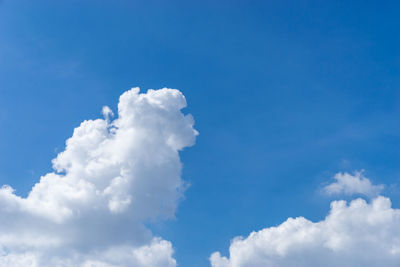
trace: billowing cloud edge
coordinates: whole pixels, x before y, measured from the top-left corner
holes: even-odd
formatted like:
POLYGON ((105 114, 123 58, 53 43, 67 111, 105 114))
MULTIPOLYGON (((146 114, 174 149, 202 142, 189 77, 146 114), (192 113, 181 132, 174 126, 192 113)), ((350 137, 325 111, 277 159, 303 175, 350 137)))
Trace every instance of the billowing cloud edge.
MULTIPOLYGON (((319 266, 332 267, 336 266, 351 267, 363 266, 370 267, 386 266, 391 267, 399 266, 400 258, 400 210, 392 208, 390 199, 383 196, 377 196, 368 202, 360 197, 349 202, 342 200, 331 202, 330 212, 322 221, 313 222, 303 217, 290 218, 278 226, 265 228, 259 231, 252 232, 248 237, 237 237, 232 240, 229 249, 229 257, 222 256, 220 252, 214 252, 210 257, 211 267, 242 267, 246 266, 265 267, 293 267, 319 266)), ((356 173, 356 177, 361 174, 356 173)))

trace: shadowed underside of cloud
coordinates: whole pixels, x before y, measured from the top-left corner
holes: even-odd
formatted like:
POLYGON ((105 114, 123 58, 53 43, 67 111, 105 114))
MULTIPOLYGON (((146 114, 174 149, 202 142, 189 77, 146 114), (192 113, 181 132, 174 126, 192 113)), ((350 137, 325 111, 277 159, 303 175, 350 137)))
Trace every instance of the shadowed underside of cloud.
POLYGON ((369 203, 362 199, 353 200, 348 204, 344 201, 335 201, 331 203, 331 210, 329 214, 324 220, 314 223, 302 217, 289 219, 277 227, 266 228, 260 231, 251 233, 247 238, 238 237, 232 240, 230 247, 230 258, 222 257, 219 252, 213 253, 210 258, 212 267, 243 267, 247 266, 260 267, 305 267, 314 266, 335 267, 339 266, 346 267, 377 267, 381 266, 390 267, 398 267, 400 262, 400 210, 391 208, 391 203, 389 199, 381 196, 374 199, 369 203))
POLYGON ((26 198, 19 197, 10 186, 3 186, 0 190, 0 266, 86 266, 176 266, 171 243, 153 235, 144 225, 148 221, 171 218, 182 195, 183 188, 179 151, 194 144, 197 133, 193 128, 193 120, 191 116, 182 114, 181 109, 186 106, 185 98, 178 90, 170 89, 150 90, 145 94, 140 94, 137 87, 121 95, 118 106, 118 116, 115 120, 109 121, 113 114, 109 108, 103 108, 105 119, 87 120, 74 130, 73 136, 66 141, 66 148, 52 161, 55 171, 42 176, 26 198))

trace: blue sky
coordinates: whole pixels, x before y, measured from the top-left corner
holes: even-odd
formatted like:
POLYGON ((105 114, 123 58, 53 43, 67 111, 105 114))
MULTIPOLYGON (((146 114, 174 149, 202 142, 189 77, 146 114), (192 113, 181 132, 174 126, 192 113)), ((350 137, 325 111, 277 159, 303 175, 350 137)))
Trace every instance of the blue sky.
POLYGON ((182 151, 183 179, 191 184, 180 203, 174 219, 149 225, 154 234, 172 242, 179 266, 209 266, 208 256, 215 251, 228 252, 230 238, 240 235, 247 235, 252 231, 279 224, 289 217, 303 216, 314 221, 325 218, 332 198, 321 194, 320 189, 338 172, 351 172, 362 169, 375 184, 386 184, 385 194, 391 198, 394 207, 400 207, 399 170, 400 61, 399 4, 395 1, 295 1, 120 1, 4 1, 0 3, 0 141, 0 184, 11 184, 18 194, 25 196, 42 175, 51 170, 51 161, 64 147, 64 142, 83 120, 101 117, 101 108, 106 104, 116 111, 119 96, 131 87, 152 88, 178 88, 185 96, 189 106, 182 111, 193 114, 196 129, 200 132, 195 145, 182 151))

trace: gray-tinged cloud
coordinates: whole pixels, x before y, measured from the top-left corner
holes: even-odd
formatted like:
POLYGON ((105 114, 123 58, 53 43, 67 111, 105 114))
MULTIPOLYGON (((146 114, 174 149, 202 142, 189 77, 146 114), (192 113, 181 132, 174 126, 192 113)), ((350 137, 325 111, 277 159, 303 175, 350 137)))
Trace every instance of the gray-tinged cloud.
POLYGON ((334 176, 335 182, 328 185, 324 188, 324 190, 328 195, 339 194, 351 195, 356 194, 363 194, 367 196, 376 196, 384 190, 384 185, 373 185, 369 179, 364 176, 362 171, 356 171, 353 175, 346 173, 338 173, 334 176))
POLYGON ((152 90, 140 95, 138 87, 121 94, 118 106, 118 117, 111 122, 112 112, 109 108, 102 108, 106 119, 87 120, 74 130, 73 136, 66 141, 66 148, 52 161, 55 171, 42 176, 26 198, 16 195, 10 186, 3 186, 0 191, 0 266, 94 266, 176 266, 171 243, 153 235, 143 224, 149 221, 170 218, 174 216, 177 204, 182 195, 183 182, 181 178, 181 164, 178 151, 194 144, 197 133, 193 128, 193 120, 191 116, 182 114, 181 109, 186 106, 185 98, 178 90, 170 89, 152 90))
POLYGON ((391 208, 391 201, 387 198, 381 196, 374 199, 369 203, 362 199, 356 199, 348 204, 344 201, 335 201, 331 203, 331 210, 329 214, 324 220, 317 222, 312 222, 302 217, 296 218, 290 218, 279 226, 267 228, 250 234, 247 238, 237 237, 231 242, 229 258, 221 256, 219 252, 214 253, 210 258, 212 267, 308 267, 313 266, 336 267, 356 267, 360 266, 369 267, 398 267, 400 262, 400 210, 391 208))

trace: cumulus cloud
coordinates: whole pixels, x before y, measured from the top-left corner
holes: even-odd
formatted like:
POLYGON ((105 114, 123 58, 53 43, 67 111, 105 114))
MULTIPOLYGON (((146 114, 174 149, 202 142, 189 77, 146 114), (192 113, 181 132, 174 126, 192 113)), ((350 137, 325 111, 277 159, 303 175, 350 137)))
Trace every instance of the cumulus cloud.
POLYGON ((87 120, 74 130, 72 137, 66 141, 66 148, 52 161, 54 171, 41 177, 39 182, 35 184, 26 198, 18 196, 10 186, 2 186, 0 192, 0 266, 81 266, 85 267, 118 266, 176 266, 171 243, 153 235, 144 225, 148 222, 173 217, 179 200, 182 196, 184 186, 181 177, 181 165, 179 151, 194 144, 197 133, 193 126, 194 122, 190 115, 184 115, 180 110, 186 106, 186 100, 178 90, 170 89, 151 90, 141 95, 138 88, 134 88, 120 95, 117 118, 111 121, 112 111, 107 107, 103 108, 104 119, 87 120))
POLYGON ((359 194, 363 194, 367 196, 375 196, 379 194, 383 190, 384 186, 382 185, 373 185, 369 179, 364 176, 362 171, 356 171, 353 175, 346 173, 338 173, 334 176, 335 182, 328 185, 324 187, 324 191, 329 195, 338 194, 344 194, 348 195, 359 194))
POLYGON ((346 267, 356 267, 360 266, 371 267, 385 266, 390 267, 398 267, 400 260, 400 210, 391 208, 391 201, 387 198, 380 196, 368 203, 360 198, 348 203, 342 200, 332 202, 330 213, 324 220, 317 222, 312 222, 302 217, 290 218, 279 226, 267 228, 250 234, 247 238, 237 237, 230 243, 230 258, 224 257, 218 252, 213 253, 210 259, 212 267, 243 267, 247 266, 262 267, 303 267, 316 266, 335 267, 339 266, 346 267))

